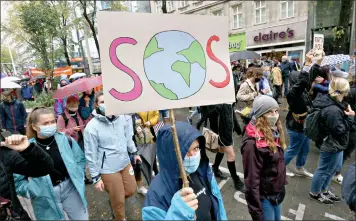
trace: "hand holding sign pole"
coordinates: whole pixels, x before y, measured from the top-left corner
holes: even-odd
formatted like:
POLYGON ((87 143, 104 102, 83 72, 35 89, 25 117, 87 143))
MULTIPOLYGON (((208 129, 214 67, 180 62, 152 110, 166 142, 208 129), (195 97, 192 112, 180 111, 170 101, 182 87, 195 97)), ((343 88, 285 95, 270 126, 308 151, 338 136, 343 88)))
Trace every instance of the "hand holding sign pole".
POLYGON ((98 12, 98 25, 102 73, 103 71, 103 89, 107 115, 134 113, 145 111, 170 109, 171 126, 177 161, 184 187, 188 187, 189 183, 183 165, 184 158, 181 154, 173 108, 201 106, 225 103, 233 103, 235 99, 228 49, 228 18, 223 16, 171 15, 142 14, 119 12, 106 12, 98 12), (116 25, 112 25, 107 21, 126 21, 116 25), (208 22, 213 29, 205 28, 208 22))

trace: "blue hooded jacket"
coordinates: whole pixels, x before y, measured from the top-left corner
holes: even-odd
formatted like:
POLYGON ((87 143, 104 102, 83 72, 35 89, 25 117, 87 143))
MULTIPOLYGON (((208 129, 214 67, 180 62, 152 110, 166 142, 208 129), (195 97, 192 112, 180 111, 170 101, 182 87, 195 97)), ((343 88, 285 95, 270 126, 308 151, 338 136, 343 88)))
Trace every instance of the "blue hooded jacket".
POLYGON ((8 130, 12 133, 16 133, 21 131, 25 129, 25 126, 27 117, 27 113, 24 104, 16 99, 12 99, 14 100, 10 102, 6 101, 3 101, 0 105, 0 115, 1 127, 4 129, 8 130))
MULTIPOLYGON (((180 173, 175 152, 171 127, 167 125, 161 128, 157 136, 157 153, 160 166, 160 172, 152 182, 147 194, 142 211, 142 220, 194 220, 195 211, 186 204, 182 199, 178 191, 182 188, 182 182, 180 178, 180 173)), ((205 140, 201 133, 189 124, 182 122, 177 122, 176 126, 183 160, 194 140, 198 139, 201 148, 201 159, 200 164, 197 170, 197 174, 208 188, 210 188, 212 205, 213 210, 216 220, 227 220, 226 214, 221 194, 214 176, 209 165, 209 160, 205 151, 205 140)))

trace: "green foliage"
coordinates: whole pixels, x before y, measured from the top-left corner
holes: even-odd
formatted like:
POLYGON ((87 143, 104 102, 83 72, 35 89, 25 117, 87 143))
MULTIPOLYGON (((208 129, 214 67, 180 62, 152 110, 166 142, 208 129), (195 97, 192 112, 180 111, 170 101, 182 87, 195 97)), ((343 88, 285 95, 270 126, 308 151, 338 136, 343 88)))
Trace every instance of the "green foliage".
POLYGON ((335 41, 342 38, 344 35, 345 34, 344 29, 343 27, 337 26, 336 28, 335 26, 332 30, 333 35, 334 39, 334 41, 335 41))
POLYGON ((34 101, 25 101, 23 102, 25 106, 26 109, 32 109, 36 107, 42 106, 49 107, 53 107, 54 103, 54 99, 52 97, 53 93, 46 93, 44 92, 37 96, 36 96, 34 101))

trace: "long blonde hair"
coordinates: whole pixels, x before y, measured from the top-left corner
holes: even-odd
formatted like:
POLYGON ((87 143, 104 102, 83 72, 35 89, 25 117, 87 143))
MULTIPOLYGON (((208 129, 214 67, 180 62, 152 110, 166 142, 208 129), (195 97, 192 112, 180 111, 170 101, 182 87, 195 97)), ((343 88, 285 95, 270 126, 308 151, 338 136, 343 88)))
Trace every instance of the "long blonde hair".
POLYGON ((331 81, 329 85, 329 92, 330 96, 340 102, 341 102, 346 95, 350 90, 350 85, 347 79, 340 77, 334 77, 331 81))
MULTIPOLYGON (((262 116, 256 119, 256 127, 258 131, 264 134, 265 138, 270 149, 275 153, 277 149, 276 145, 275 144, 275 139, 272 133, 272 131, 266 117, 262 116)), ((279 118, 276 124, 280 136, 279 138, 279 142, 280 146, 284 149, 286 148, 286 144, 284 131, 280 120, 279 118)))
POLYGON ((37 133, 33 128, 33 124, 34 126, 38 121, 40 116, 44 114, 54 114, 52 110, 46 107, 35 107, 29 115, 28 114, 27 123, 26 134, 29 140, 30 139, 36 137, 37 133))

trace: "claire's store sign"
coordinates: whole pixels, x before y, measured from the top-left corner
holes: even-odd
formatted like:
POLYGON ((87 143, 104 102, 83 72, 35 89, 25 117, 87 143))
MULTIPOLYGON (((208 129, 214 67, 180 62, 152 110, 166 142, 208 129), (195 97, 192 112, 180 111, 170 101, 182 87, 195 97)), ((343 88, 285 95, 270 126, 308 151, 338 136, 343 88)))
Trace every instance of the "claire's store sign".
POLYGON ((269 41, 274 41, 280 39, 284 39, 282 40, 295 37, 294 36, 294 30, 289 28, 285 31, 277 32, 271 31, 268 33, 263 34, 263 33, 260 32, 258 35, 254 36, 254 42, 269 41))

